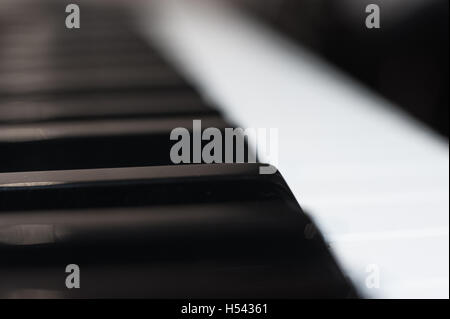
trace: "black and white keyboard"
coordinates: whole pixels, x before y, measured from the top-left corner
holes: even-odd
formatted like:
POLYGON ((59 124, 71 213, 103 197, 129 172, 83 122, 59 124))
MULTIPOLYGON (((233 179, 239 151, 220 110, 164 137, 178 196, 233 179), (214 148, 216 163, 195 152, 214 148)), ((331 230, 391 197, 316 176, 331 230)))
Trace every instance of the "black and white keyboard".
POLYGON ((237 298, 347 298, 358 296, 349 279, 343 274, 313 222, 302 210, 280 173, 261 176, 259 163, 194 164, 176 165, 170 160, 171 132, 176 127, 192 127, 193 120, 202 120, 202 126, 222 129, 234 126, 192 86, 135 27, 128 4, 82 3, 82 28, 74 30, 64 28, 64 6, 58 1, 17 1, 0 5, 0 43, 0 298, 237 298), (79 289, 68 289, 66 268, 71 265, 78 266, 83 278, 79 289))
MULTIPOLYGON (((81 29, 66 29, 66 3, 56 0, 2 0, 0 6, 0 298, 355 298, 448 298, 449 258, 449 168, 448 141, 400 111, 395 106, 256 19, 230 6, 228 1, 194 0, 111 1, 103 0, 75 2, 81 7, 81 29), (247 155, 243 160, 234 155, 227 159, 226 128, 278 128, 278 159, 258 154, 257 160, 251 160, 250 153, 262 141, 249 137, 243 146, 247 155), (202 139, 196 146, 194 129, 195 120, 201 120, 202 128, 216 128, 223 148, 217 164, 194 156, 209 142, 202 139), (170 154, 176 141, 170 138, 175 128, 186 128, 189 138, 188 163, 175 164, 170 154), (71 287, 66 281, 75 264, 81 273, 81 288, 71 287), (272 163, 283 174, 262 175, 260 170, 270 168, 272 163)), ((239 146, 237 135, 230 148, 236 151, 239 146)))

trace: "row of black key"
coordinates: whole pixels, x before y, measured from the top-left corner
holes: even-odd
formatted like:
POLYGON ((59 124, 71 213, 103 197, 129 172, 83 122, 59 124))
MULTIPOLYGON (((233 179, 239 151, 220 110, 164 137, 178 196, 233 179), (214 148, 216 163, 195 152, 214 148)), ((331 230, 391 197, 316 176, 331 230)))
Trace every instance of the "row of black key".
POLYGON ((192 120, 201 119, 203 128, 214 127, 221 129, 232 126, 192 88, 133 28, 129 13, 121 6, 92 7, 86 3, 81 5, 85 19, 80 30, 56 29, 64 10, 58 2, 33 2, 37 12, 24 19, 20 14, 20 5, 15 17, 6 22, 0 18, 0 56, 0 297, 55 297, 59 298, 100 297, 202 298, 221 297, 353 297, 354 291, 339 269, 312 223, 302 211, 280 174, 259 175, 261 164, 222 164, 172 165, 170 132, 177 127, 192 128, 192 120), (74 263, 80 266, 83 278, 80 290, 65 287, 65 266, 74 263))

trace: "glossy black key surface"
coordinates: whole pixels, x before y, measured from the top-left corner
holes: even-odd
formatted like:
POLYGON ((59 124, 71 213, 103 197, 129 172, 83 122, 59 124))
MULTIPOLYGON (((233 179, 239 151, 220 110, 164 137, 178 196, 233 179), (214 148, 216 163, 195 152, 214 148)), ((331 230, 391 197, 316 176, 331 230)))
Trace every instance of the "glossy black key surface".
POLYGON ((128 90, 135 88, 139 88, 149 90, 165 90, 178 89, 188 87, 188 84, 175 72, 163 66, 146 66, 131 68, 124 66, 125 67, 107 68, 78 69, 65 72, 61 70, 44 72, 21 72, 4 75, 0 79, 0 95, 35 94, 48 94, 55 93, 64 94, 103 91, 128 90))
POLYGON ((80 40, 76 38, 72 41, 67 43, 61 43, 59 37, 55 39, 51 38, 43 41, 38 45, 29 45, 25 43, 26 37, 22 40, 17 42, 9 43, 2 41, 4 46, 0 50, 0 56, 5 59, 18 59, 16 58, 27 59, 40 58, 47 56, 57 58, 61 56, 69 56, 74 57, 76 56, 83 57, 89 54, 108 54, 111 52, 119 52, 123 54, 131 54, 137 51, 148 50, 150 54, 154 50, 150 50, 149 45, 138 38, 136 39, 131 38, 108 39, 100 38, 98 39, 80 36, 80 40))
MULTIPOLYGON (((201 120, 204 128, 212 127, 222 129, 230 126, 221 117, 212 115, 195 117, 191 116, 169 117, 165 118, 102 120, 13 125, 0 125, 0 172, 28 171, 89 168, 159 165, 167 165, 172 164, 170 153, 172 146, 177 142, 169 140, 172 130, 179 128, 193 129, 193 120, 201 120)), ((203 145, 208 141, 202 141, 203 145)))
POLYGON ((171 116, 179 116, 189 115, 194 116, 218 114, 218 111, 206 104, 197 94, 190 90, 178 90, 180 91, 167 93, 161 92, 111 92, 107 94, 99 93, 75 95, 32 97, 19 97, 4 99, 0 103, 0 124, 23 123, 50 122, 100 119, 161 118, 171 116))
POLYGON ((160 57, 152 53, 140 51, 133 51, 129 53, 117 51, 110 51, 106 54, 100 55, 98 51, 92 49, 82 56, 76 54, 70 55, 58 55, 52 56, 47 54, 39 55, 34 55, 31 57, 17 57, 5 59, 0 59, 0 76, 17 73, 47 72, 52 71, 61 71, 70 72, 77 69, 95 69, 122 66, 130 68, 135 68, 144 65, 160 65, 164 63, 160 57))
POLYGON ((4 258, 0 266, 0 297, 32 297, 41 296, 66 298, 91 297, 218 298, 225 297, 279 298, 294 297, 352 297, 355 293, 340 272, 319 234, 304 231, 313 225, 300 208, 280 175, 259 175, 260 164, 233 164, 229 165, 197 165, 166 167, 0 174, 0 254, 4 258), (84 288, 71 290, 65 289, 61 274, 65 266, 76 261, 81 266, 84 288))

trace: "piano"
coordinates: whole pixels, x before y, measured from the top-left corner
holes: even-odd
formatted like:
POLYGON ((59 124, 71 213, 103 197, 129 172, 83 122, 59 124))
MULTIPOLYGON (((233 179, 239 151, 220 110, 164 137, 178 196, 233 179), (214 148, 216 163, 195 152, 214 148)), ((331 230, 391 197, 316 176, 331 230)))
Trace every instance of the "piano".
MULTIPOLYGON (((448 291, 448 176, 448 144, 406 116, 392 110, 390 103, 367 91, 307 51, 220 1, 161 1, 139 2, 80 1, 81 28, 65 28, 65 4, 57 1, 6 1, 0 5, 0 298, 146 298, 157 299, 228 298, 271 299, 389 297, 421 296, 445 296, 448 291), (169 137, 175 128, 186 128, 192 138, 195 120, 201 120, 202 126, 224 133, 227 128, 280 128, 280 163, 273 163, 262 154, 226 161, 225 133, 220 140, 223 150, 220 162, 174 163, 170 152, 176 142, 169 137), (82 277, 78 288, 67 286, 67 266, 76 264, 82 277), (393 176, 409 181, 417 176, 426 190, 403 185, 401 179, 387 187, 382 181, 393 176), (379 288, 366 284, 374 269, 377 273, 379 288), (260 174, 270 163, 277 166, 276 174, 260 174), (406 274, 398 275, 405 263, 418 262, 406 274), (433 207, 427 217, 421 218, 418 212, 433 207), (401 161, 413 155, 418 161, 401 161), (417 273, 414 280, 407 275, 417 273)), ((262 141, 245 138, 246 153, 262 141)), ((188 146, 191 160, 196 151, 194 138, 188 146)), ((230 145, 237 152, 239 135, 230 145)))

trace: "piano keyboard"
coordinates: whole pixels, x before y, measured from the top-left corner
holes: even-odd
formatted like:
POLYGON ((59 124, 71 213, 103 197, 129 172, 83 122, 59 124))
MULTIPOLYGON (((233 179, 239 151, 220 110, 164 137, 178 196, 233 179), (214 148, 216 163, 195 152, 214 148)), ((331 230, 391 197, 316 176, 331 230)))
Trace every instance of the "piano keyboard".
POLYGON ((17 1, 12 4, 0 6, 0 298, 127 298, 134 297, 157 298, 312 298, 316 297, 341 298, 357 296, 351 284, 341 272, 312 221, 305 215, 280 174, 259 175, 260 163, 173 165, 169 156, 173 142, 169 138, 171 130, 177 127, 192 128, 192 120, 201 119, 203 127, 234 127, 137 32, 126 4, 82 3, 82 27, 76 30, 67 30, 63 23, 65 15, 64 6, 56 1, 17 1), (81 272, 81 288, 72 290, 66 287, 66 265, 77 264, 81 272))
POLYGON ((198 0, 194 1, 156 0, 156 6, 142 8, 142 31, 157 44, 172 61, 226 111, 227 116, 245 127, 278 127, 280 139, 278 167, 296 198, 319 226, 332 252, 361 295, 370 298, 449 298, 449 162, 448 139, 443 139, 398 109, 395 105, 367 89, 303 47, 274 31, 266 24, 229 6, 227 1, 198 0), (146 9, 156 13, 156 19, 146 20, 146 9), (378 274, 379 286, 373 284, 374 274, 378 274))

